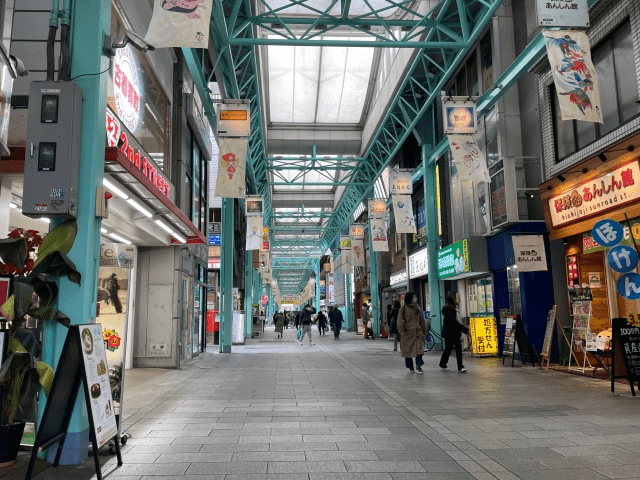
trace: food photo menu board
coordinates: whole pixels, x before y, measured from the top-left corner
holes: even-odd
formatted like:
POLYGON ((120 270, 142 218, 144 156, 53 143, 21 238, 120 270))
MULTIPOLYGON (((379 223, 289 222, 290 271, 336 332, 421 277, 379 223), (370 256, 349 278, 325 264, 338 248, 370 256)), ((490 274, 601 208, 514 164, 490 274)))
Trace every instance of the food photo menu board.
POLYGON ((82 350, 82 354, 86 375, 86 380, 90 396, 91 415, 93 420, 96 441, 99 448, 117 435, 117 428, 115 415, 110 386, 102 328, 102 324, 89 324, 80 326, 80 335, 82 350))

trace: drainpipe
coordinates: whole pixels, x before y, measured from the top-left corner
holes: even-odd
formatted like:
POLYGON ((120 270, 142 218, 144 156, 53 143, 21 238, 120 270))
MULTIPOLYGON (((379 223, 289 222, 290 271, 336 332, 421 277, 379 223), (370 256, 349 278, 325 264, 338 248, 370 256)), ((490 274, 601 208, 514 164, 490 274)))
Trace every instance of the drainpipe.
POLYGON ((47 41, 46 53, 47 61, 47 74, 46 81, 54 81, 55 61, 55 55, 54 50, 56 33, 57 33, 59 13, 59 0, 52 0, 52 5, 49 26, 49 33, 47 41))
POLYGON ((60 16, 61 26, 61 49, 62 59, 58 76, 58 81, 66 81, 68 76, 70 64, 69 39, 69 35, 71 19, 71 0, 63 0, 63 9, 60 16))

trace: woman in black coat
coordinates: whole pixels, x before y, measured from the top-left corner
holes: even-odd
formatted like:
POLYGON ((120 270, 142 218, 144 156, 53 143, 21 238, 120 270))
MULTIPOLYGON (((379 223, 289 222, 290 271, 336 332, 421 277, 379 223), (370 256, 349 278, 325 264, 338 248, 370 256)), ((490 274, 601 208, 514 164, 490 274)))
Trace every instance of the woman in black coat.
POLYGON ((442 336, 445 342, 445 347, 439 365, 443 369, 447 370, 447 363, 451 353, 455 348, 457 361, 458 370, 461 374, 467 371, 462 362, 462 354, 461 333, 468 333, 468 329, 463 325, 458 322, 455 301, 452 297, 447 297, 446 304, 442 310, 443 318, 443 323, 442 336))
POLYGON ((393 303, 392 309, 389 314, 389 338, 391 341, 392 335, 398 335, 397 322, 398 313, 400 308, 400 304, 399 300, 395 300, 393 303))

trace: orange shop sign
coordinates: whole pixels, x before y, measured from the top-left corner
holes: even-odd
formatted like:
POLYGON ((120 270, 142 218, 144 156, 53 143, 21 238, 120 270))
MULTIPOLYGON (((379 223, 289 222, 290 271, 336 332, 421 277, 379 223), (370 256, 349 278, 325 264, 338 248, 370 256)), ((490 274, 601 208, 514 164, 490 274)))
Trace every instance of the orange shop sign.
POLYGON ((640 199, 640 168, 637 159, 619 167, 611 172, 581 183, 559 195, 554 196, 548 199, 551 222, 554 227, 561 225, 575 222, 591 216, 598 215, 610 210, 640 199))

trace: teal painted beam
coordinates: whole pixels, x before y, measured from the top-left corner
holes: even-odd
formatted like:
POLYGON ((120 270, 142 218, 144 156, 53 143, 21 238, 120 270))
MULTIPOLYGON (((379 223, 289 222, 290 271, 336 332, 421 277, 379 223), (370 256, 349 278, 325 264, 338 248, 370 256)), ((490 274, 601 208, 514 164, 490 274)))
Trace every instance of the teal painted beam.
POLYGON ((381 317, 380 312, 379 286, 378 285, 379 281, 378 276, 378 255, 373 248, 373 235, 370 234, 371 230, 369 230, 366 234, 368 238, 370 267, 369 282, 371 298, 372 316, 372 321, 374 333, 379 337, 380 335, 380 321, 381 317))
POLYGON ((356 321, 357 315, 355 315, 353 303, 352 278, 352 274, 345 274, 345 306, 346 314, 345 318, 346 322, 346 330, 349 332, 357 331, 356 321))
POLYGON ((258 46, 262 45, 289 46, 312 46, 331 47, 388 48, 421 48, 451 50, 467 50, 470 46, 469 42, 447 41, 378 41, 374 40, 370 41, 345 41, 331 40, 297 39, 254 38, 232 38, 228 40, 230 45, 249 45, 258 46))
POLYGON ((251 330, 250 315, 246 312, 251 312, 251 306, 253 302, 253 284, 254 278, 252 270, 252 251, 248 250, 245 250, 244 261, 244 299, 245 321, 245 332, 246 338, 250 338, 251 334, 251 330))
POLYGON ((320 260, 319 258, 316 262, 314 270, 315 274, 316 272, 315 294, 317 309, 319 312, 320 310, 321 303, 320 286, 321 288, 320 281, 321 281, 320 276, 320 260))
POLYGON ((221 244, 221 265, 220 284, 221 300, 219 353, 231 353, 232 343, 233 305, 232 299, 233 287, 233 267, 234 245, 234 199, 223 198, 222 203, 222 222, 221 229, 222 233, 221 244))

